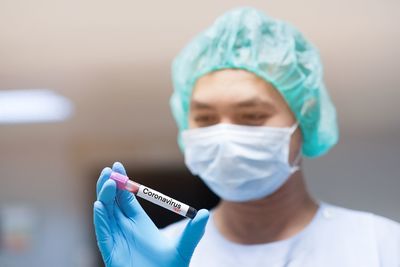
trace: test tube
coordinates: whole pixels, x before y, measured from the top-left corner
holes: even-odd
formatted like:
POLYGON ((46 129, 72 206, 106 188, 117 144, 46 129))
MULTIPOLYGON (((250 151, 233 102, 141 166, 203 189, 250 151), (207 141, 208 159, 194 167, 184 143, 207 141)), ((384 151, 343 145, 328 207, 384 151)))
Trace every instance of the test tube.
POLYGON ((126 176, 116 172, 112 172, 110 178, 116 182, 119 189, 124 190, 131 192, 137 196, 153 203, 176 213, 182 216, 192 219, 196 216, 197 210, 187 205, 161 193, 155 190, 135 182, 131 180, 126 176))

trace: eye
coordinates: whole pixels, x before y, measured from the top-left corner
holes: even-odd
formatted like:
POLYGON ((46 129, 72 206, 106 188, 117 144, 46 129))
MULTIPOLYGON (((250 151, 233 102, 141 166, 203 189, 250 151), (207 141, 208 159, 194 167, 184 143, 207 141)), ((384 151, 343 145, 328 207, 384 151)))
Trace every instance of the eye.
POLYGON ((252 120, 257 120, 266 118, 266 115, 264 114, 258 114, 253 113, 249 114, 244 114, 243 113, 242 118, 252 120))
POLYGON ((240 114, 239 119, 240 117, 240 121, 242 124, 251 125, 262 125, 268 117, 269 116, 265 113, 242 113, 244 114, 240 114))
POLYGON ((217 118, 215 115, 209 114, 198 114, 200 115, 195 115, 193 118, 194 122, 199 126, 202 127, 210 125, 217 123, 217 118))

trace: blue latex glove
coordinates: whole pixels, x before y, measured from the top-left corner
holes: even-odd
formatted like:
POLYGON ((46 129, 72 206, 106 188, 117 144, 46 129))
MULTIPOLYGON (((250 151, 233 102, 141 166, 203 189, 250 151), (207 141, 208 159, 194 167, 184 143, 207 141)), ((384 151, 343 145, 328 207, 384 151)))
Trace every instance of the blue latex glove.
POLYGON ((106 167, 102 172, 97 183, 97 200, 94 204, 94 222, 97 242, 106 267, 185 267, 189 266, 189 263, 194 250, 204 233, 205 227, 210 213, 204 209, 199 211, 194 219, 189 221, 181 236, 176 239, 170 239, 164 236, 155 225, 142 208, 133 194, 127 191, 117 189, 114 181, 109 179, 112 171, 126 175, 123 165, 118 162, 114 164, 112 169, 106 167))

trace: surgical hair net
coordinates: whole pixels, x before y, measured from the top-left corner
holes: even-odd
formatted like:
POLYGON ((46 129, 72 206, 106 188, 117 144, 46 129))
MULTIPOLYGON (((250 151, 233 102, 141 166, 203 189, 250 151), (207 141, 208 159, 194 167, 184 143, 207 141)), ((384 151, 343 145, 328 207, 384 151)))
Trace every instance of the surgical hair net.
POLYGON ((302 154, 308 157, 316 157, 324 154, 337 143, 339 137, 335 107, 331 101, 323 81, 323 72, 319 54, 315 47, 303 37, 299 31, 287 23, 270 17, 256 9, 248 7, 241 7, 227 12, 217 19, 212 26, 194 38, 173 61, 172 70, 172 75, 174 90, 170 100, 171 110, 179 128, 178 139, 179 146, 184 149, 181 140, 181 132, 188 128, 188 119, 192 90, 198 78, 210 72, 225 69, 242 69, 253 73, 270 83, 281 93, 298 121, 303 135, 302 154))

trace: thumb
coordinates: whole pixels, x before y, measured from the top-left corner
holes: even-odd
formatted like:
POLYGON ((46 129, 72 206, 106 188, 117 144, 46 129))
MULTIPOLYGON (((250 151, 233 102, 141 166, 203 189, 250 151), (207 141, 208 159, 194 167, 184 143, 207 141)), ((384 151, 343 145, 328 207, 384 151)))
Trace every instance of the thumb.
POLYGON ((177 249, 180 254, 183 258, 189 262, 196 247, 199 242, 204 235, 205 229, 209 216, 208 210, 203 209, 199 210, 195 218, 188 222, 179 240, 178 239, 177 249))

